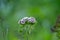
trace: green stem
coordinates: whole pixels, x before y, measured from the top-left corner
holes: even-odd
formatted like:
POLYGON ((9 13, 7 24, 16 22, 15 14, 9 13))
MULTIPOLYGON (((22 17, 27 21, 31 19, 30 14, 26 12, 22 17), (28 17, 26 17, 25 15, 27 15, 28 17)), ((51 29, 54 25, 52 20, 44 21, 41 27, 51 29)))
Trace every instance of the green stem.
POLYGON ((26 32, 26 40, 29 40, 29 37, 30 33, 29 32, 31 28, 31 25, 27 25, 26 28, 27 29, 26 32))
POLYGON ((26 40, 29 40, 29 36, 28 38, 29 35, 27 31, 26 32, 26 40))
POLYGON ((27 40, 31 40, 29 38, 31 31, 31 25, 30 24, 26 24, 25 26, 24 24, 22 28, 23 30, 22 34, 24 32, 23 36, 24 34, 24 38, 22 39, 27 40))

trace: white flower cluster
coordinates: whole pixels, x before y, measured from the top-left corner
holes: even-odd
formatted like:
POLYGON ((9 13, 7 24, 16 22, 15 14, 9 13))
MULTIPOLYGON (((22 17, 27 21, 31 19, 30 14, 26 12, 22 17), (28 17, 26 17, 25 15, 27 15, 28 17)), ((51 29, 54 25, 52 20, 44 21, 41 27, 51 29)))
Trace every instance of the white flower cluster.
POLYGON ((36 21, 37 20, 33 17, 25 17, 18 21, 19 24, 25 24, 26 22, 31 23, 35 23, 36 21))

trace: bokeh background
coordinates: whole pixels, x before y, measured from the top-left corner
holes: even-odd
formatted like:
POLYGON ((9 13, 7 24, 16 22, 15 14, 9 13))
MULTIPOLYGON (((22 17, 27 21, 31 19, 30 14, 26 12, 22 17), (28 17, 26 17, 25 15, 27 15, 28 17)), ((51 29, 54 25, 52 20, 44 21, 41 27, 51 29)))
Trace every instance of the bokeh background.
POLYGON ((60 0, 0 0, 0 40, 20 40, 20 34, 19 29, 20 31, 20 25, 18 24, 18 20, 24 17, 28 16, 28 17, 32 16, 36 18, 37 22, 37 23, 34 28, 35 28, 31 34, 30 35, 29 39, 32 40, 58 40, 56 36, 56 33, 51 32, 50 28, 54 26, 56 21, 57 16, 60 14, 60 0))

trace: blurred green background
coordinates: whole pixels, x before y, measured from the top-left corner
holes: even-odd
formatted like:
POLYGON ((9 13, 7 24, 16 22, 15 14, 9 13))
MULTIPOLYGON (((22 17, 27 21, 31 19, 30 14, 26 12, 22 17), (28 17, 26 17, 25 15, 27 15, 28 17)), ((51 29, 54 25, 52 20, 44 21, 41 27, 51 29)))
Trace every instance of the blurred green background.
POLYGON ((20 35, 19 31, 20 29, 20 25, 18 24, 18 20, 24 17, 29 16, 27 17, 31 16, 35 17, 37 21, 37 25, 36 23, 35 28, 33 31, 31 35, 30 33, 30 38, 28 39, 33 40, 58 40, 56 36, 56 33, 52 33, 50 29, 50 28, 54 26, 56 21, 57 16, 60 14, 60 0, 0 0, 0 40, 20 40, 20 35))

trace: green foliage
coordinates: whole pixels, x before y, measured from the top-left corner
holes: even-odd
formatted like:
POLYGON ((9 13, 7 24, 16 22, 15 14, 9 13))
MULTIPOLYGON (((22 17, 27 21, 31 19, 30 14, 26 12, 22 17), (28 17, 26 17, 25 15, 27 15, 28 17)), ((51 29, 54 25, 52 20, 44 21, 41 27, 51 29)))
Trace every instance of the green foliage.
MULTIPOLYGON (((54 26, 57 16, 60 14, 60 0, 0 0, 0 40, 20 40, 21 34, 20 36, 20 32, 19 32, 21 28, 20 29, 21 25, 18 24, 18 20, 24 17, 29 16, 29 17, 32 16, 36 18, 37 22, 38 23, 34 26, 35 28, 31 34, 30 33, 29 39, 32 40, 57 40, 56 33, 52 33, 50 30, 50 28, 54 26)), ((26 37, 25 36, 25 38, 26 38, 26 37)))

